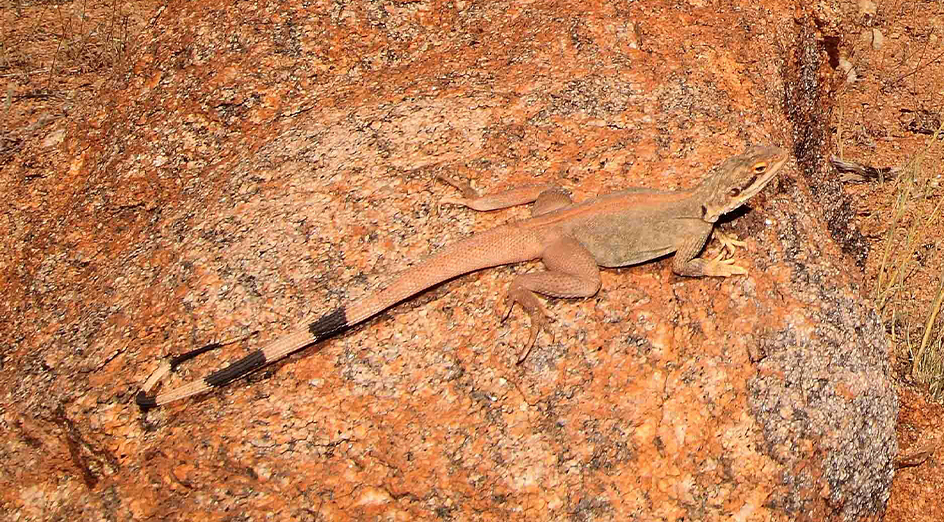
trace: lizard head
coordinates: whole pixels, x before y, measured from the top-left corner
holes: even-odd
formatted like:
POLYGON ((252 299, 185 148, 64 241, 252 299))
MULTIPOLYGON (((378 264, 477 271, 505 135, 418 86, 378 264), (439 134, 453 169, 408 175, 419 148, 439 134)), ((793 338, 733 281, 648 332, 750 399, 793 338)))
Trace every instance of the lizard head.
POLYGON ((718 170, 705 181, 702 187, 706 192, 702 209, 703 219, 713 224, 722 215, 739 207, 765 187, 773 178, 789 157, 785 150, 771 146, 756 146, 748 149, 743 153, 728 159, 720 166, 718 170))

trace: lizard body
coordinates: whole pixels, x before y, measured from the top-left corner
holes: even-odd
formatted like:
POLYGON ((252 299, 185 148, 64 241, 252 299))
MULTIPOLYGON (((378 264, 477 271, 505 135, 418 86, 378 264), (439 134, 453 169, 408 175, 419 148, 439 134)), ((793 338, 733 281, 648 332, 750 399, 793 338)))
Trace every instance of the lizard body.
MULTIPOLYGON (((323 341, 428 288, 458 276, 489 267, 541 259, 548 270, 520 275, 513 281, 505 300, 505 318, 515 303, 520 304, 531 317, 530 338, 518 361, 524 361, 547 317, 536 294, 565 298, 592 297, 601 286, 599 267, 618 267, 641 263, 675 252, 673 271, 680 275, 695 277, 708 276, 726 277, 747 272, 730 259, 706 259, 697 257, 710 236, 718 217, 739 207, 768 184, 788 158, 786 153, 777 147, 753 147, 726 161, 697 187, 679 192, 632 188, 574 204, 563 190, 550 185, 533 185, 481 197, 467 185, 447 178, 441 178, 461 191, 464 197, 442 199, 442 203, 460 204, 481 212, 533 202, 532 217, 483 232, 443 248, 440 252, 395 276, 388 286, 365 298, 346 304, 204 378, 151 397, 147 393, 157 379, 153 376, 135 401, 144 410, 221 386, 316 342, 323 341)), ((184 360, 220 345, 212 344, 178 356, 163 366, 164 373, 184 360)), ((740 242, 727 240, 726 247, 740 242)))

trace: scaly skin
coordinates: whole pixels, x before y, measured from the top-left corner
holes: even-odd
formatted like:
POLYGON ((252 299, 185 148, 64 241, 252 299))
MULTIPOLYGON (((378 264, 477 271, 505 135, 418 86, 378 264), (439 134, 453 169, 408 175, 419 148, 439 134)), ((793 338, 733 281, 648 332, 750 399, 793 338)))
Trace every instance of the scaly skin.
MULTIPOLYGON (((530 337, 518 360, 523 362, 547 319, 537 294, 564 298, 592 297, 601 286, 599 267, 618 267, 641 263, 675 252, 673 271, 680 275, 726 277, 748 273, 722 254, 713 260, 697 257, 708 240, 719 216, 739 207, 765 187, 789 158, 784 150, 774 147, 754 147, 726 161, 696 188, 683 191, 661 191, 635 187, 575 204, 563 190, 551 185, 532 185, 481 197, 466 184, 442 177, 462 193, 462 198, 445 198, 440 203, 463 205, 481 212, 534 202, 531 218, 492 229, 451 245, 417 265, 395 276, 389 285, 366 298, 346 304, 319 319, 276 340, 261 349, 202 379, 151 397, 147 394, 158 379, 153 377, 135 399, 142 410, 158 406, 221 386, 316 342, 323 341, 424 290, 465 273, 501 265, 541 259, 548 270, 520 275, 510 285, 501 317, 506 317, 516 302, 531 316, 530 337)), ((210 345, 174 358, 157 370, 161 376, 180 362, 215 345, 210 345)), ((722 242, 726 250, 741 242, 726 237, 722 242)))

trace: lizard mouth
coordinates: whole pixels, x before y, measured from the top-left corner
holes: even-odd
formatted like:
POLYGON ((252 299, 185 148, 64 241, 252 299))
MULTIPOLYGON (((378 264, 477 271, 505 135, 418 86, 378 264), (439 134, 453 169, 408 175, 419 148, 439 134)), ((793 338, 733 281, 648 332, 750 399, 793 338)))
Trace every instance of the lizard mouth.
POLYGON ((736 197, 730 198, 726 198, 717 206, 711 204, 702 206, 702 217, 704 221, 714 223, 723 215, 732 211, 742 206, 751 198, 764 189, 769 182, 773 179, 790 156, 780 149, 779 154, 772 159, 771 164, 765 173, 762 175, 750 180, 749 184, 736 197))

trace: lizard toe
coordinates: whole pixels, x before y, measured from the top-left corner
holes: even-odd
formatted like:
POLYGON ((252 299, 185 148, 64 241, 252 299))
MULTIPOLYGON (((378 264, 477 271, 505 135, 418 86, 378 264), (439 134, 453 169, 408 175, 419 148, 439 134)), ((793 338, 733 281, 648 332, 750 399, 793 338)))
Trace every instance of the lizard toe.
POLYGON ((722 247, 722 250, 734 255, 736 248, 747 246, 746 242, 737 239, 732 235, 717 231, 713 233, 718 240, 722 247))
POLYGON ((519 286, 514 286, 509 291, 504 301, 506 305, 502 315, 502 320, 506 319, 509 315, 515 303, 520 304, 529 317, 530 321, 529 337, 527 343, 521 351, 516 362, 520 364, 525 360, 532 349, 540 332, 545 329, 547 321, 547 315, 542 304, 534 293, 526 288, 519 286))
POLYGON ((530 328, 529 339, 527 343, 520 353, 517 360, 517 364, 522 364, 533 349, 537 338, 541 331, 546 329, 545 328, 547 317, 543 310, 539 311, 529 312, 531 323, 530 328))
POLYGON ((706 275, 718 277, 727 277, 735 275, 744 275, 748 273, 747 269, 739 265, 735 264, 735 259, 721 259, 720 257, 708 262, 706 269, 706 275))
POLYGON ((462 181, 460 181, 445 175, 439 174, 437 176, 437 180, 444 182, 460 191, 460 192, 465 199, 475 199, 480 197, 480 194, 467 183, 462 181))
POLYGON ((458 198, 447 197, 441 198, 438 202, 438 207, 442 208, 441 207, 445 205, 457 205, 469 207, 470 205, 469 201, 464 198, 458 198))

